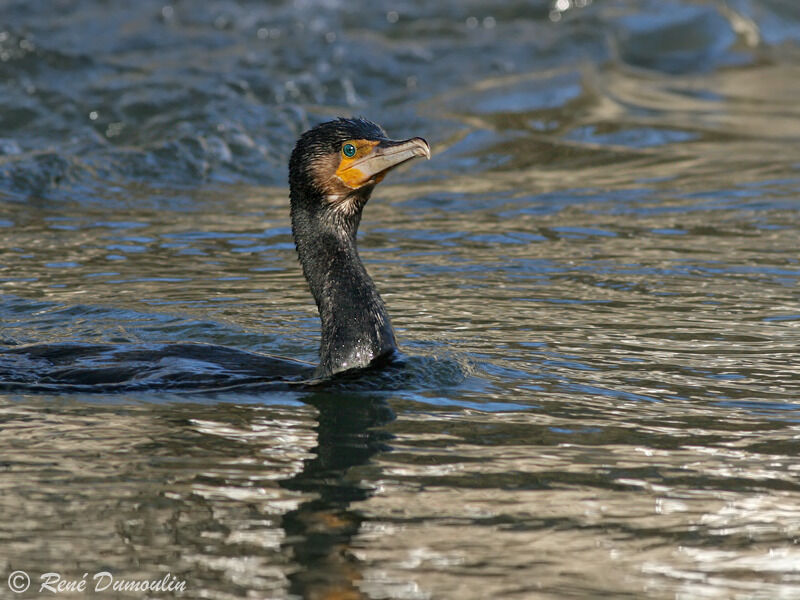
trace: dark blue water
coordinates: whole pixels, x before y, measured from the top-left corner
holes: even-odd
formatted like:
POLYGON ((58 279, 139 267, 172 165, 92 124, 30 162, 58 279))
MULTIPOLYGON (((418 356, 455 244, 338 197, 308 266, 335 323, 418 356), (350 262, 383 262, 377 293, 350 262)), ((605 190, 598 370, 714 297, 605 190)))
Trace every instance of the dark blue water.
MULTIPOLYGON (((317 313, 297 264, 289 224, 286 162, 298 133, 328 117, 357 114, 380 122, 393 138, 424 136, 435 156, 387 176, 365 210, 359 242, 362 256, 388 307, 408 364, 401 375, 381 373, 316 389, 218 384, 232 372, 206 363, 136 356, 140 386, 107 392, 6 386, 0 398, 1 584, 16 569, 30 574, 31 586, 21 597, 38 597, 43 572, 74 581, 106 570, 121 580, 160 580, 168 573, 185 581, 187 598, 793 598, 800 584, 798 450, 800 401, 800 11, 793 0, 473 2, 137 2, 5 1, 0 13, 0 342, 7 349, 38 342, 147 348, 194 342, 315 362, 319 337, 317 313), (165 376, 189 369, 199 386, 163 386, 165 376)), ((70 597, 171 597, 168 593, 89 592, 70 597)), ((35 373, 37 365, 3 364, 4 376, 35 373)))

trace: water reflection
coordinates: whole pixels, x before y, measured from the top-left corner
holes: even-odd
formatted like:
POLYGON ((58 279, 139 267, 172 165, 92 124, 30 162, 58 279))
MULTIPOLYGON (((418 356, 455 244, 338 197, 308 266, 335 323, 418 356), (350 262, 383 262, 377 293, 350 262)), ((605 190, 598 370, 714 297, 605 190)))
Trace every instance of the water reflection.
POLYGON ((368 464, 372 457, 388 449, 386 442, 392 436, 379 428, 395 418, 387 403, 379 398, 341 395, 334 396, 320 394, 303 399, 318 409, 317 445, 312 451, 313 457, 304 461, 303 469, 296 475, 281 482, 282 488, 311 494, 315 496, 283 516, 282 526, 287 538, 282 547, 291 551, 296 568, 290 574, 290 592, 304 598, 367 598, 359 591, 358 584, 362 578, 361 565, 351 550, 352 540, 359 532, 363 517, 352 504, 366 500, 375 490, 352 473, 355 468, 368 464))
MULTIPOLYGON (((141 513, 152 511, 167 498, 174 500, 171 517, 162 520, 172 539, 168 545, 174 551, 181 551, 185 568, 196 575, 192 585, 221 594, 259 590, 278 598, 287 593, 300 598, 365 598, 359 588, 363 568, 353 549, 364 519, 357 505, 371 498, 380 475, 371 459, 388 450, 391 436, 383 427, 394 419, 394 413, 382 397, 342 393, 314 393, 299 398, 296 406, 246 409, 226 405, 165 412, 163 416, 169 423, 169 433, 142 450, 144 454, 156 454, 170 464, 170 472, 184 472, 183 477, 162 482, 152 497, 141 496, 136 520, 149 521, 141 513)), ((128 527, 125 533, 134 544, 147 546, 154 541, 143 536, 144 531, 128 527)))

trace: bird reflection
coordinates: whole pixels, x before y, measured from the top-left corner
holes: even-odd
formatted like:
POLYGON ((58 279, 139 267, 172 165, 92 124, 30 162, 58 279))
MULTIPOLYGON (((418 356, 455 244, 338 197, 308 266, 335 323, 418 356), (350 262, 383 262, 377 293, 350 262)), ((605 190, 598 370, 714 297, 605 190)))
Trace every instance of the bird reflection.
POLYGON ((305 461, 302 471, 280 484, 286 489, 314 494, 315 498, 284 515, 282 524, 285 534, 284 549, 291 552, 296 568, 289 576, 291 593, 307 599, 354 599, 367 597, 357 588, 361 577, 359 561, 350 550, 352 539, 358 532, 364 518, 351 504, 368 499, 374 491, 356 478, 347 476, 352 469, 368 463, 373 456, 389 448, 385 442, 393 436, 378 428, 394 419, 394 414, 383 399, 319 393, 304 400, 318 409, 317 445, 313 450, 314 457, 305 461))
MULTIPOLYGON (((265 407, 230 402, 150 404, 139 410, 106 411, 104 418, 115 423, 115 431, 127 432, 117 446, 107 439, 93 446, 92 441, 80 435, 81 452, 88 448, 104 457, 104 468, 111 468, 120 490, 112 525, 120 536, 118 542, 156 572, 165 563, 184 570, 194 587, 210 598, 245 596, 348 600, 367 597, 359 588, 364 568, 352 550, 366 517, 360 513, 361 503, 374 495, 375 467, 364 473, 363 467, 387 449, 391 437, 384 426, 396 417, 378 393, 326 389, 309 392, 300 398, 311 410, 291 405, 265 407), (129 439, 141 441, 130 447, 129 439)), ((126 573, 130 568, 128 552, 120 554, 114 573, 126 573)), ((93 556, 81 530, 75 550, 93 556)), ((80 406, 76 422, 83 426, 86 412, 97 412, 80 406)), ((104 490, 94 501, 104 506, 109 500, 104 490)), ((102 519, 96 527, 108 526, 102 519)))

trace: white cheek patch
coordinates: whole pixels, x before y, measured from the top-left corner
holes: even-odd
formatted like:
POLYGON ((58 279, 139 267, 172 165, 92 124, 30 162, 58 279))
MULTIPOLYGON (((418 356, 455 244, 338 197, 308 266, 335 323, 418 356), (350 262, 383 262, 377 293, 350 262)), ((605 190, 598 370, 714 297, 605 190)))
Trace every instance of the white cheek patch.
POLYGON ((338 155, 325 155, 318 158, 311 166, 311 171, 319 189, 323 194, 323 200, 335 213, 343 215, 351 215, 358 210, 358 201, 351 195, 353 190, 344 183, 336 174, 336 170, 339 163, 338 155))
POLYGON ((337 194, 329 195, 325 198, 332 210, 336 213, 346 216, 350 216, 358 211, 358 204, 354 196, 349 196, 337 194))

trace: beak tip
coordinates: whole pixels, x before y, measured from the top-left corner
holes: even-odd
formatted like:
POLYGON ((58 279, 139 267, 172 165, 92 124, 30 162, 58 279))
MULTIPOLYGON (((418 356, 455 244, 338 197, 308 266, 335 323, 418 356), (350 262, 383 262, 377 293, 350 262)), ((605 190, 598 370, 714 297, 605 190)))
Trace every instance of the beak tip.
POLYGON ((419 151, 419 156, 424 157, 429 160, 431 159, 431 150, 430 146, 424 138, 418 137, 413 139, 417 143, 417 147, 419 151))

